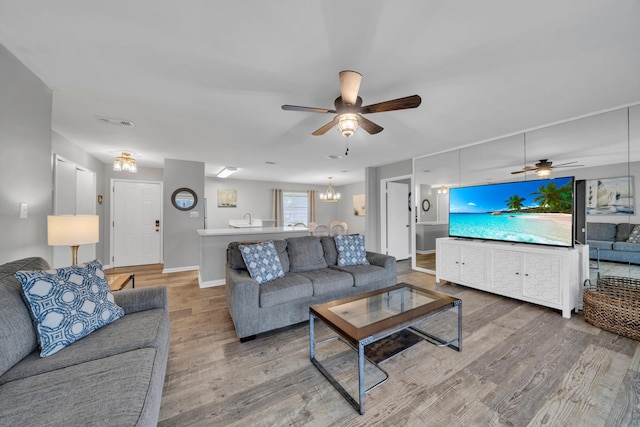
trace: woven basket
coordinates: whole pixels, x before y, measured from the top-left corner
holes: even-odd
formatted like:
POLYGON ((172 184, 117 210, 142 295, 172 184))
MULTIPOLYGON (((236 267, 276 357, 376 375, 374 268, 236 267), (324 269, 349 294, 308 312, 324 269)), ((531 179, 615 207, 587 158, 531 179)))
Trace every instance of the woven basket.
POLYGON ((640 280, 626 277, 604 276, 598 278, 596 284, 585 284, 584 297, 583 316, 587 322, 602 329, 636 340, 640 341, 640 280))

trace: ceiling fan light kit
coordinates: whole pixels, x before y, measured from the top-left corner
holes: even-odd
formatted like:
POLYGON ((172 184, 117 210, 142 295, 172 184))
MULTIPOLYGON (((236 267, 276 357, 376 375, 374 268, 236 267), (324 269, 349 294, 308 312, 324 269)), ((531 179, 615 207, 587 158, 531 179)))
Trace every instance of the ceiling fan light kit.
POLYGON ((551 169, 547 167, 541 167, 536 170, 536 175, 539 177, 544 178, 550 176, 551 172, 551 169))
POLYGON ((362 98, 358 96, 362 75, 354 71, 346 70, 339 73, 341 95, 334 102, 335 109, 331 109, 290 105, 282 105, 282 110, 337 114, 333 120, 313 132, 312 135, 317 136, 323 135, 335 125, 343 136, 348 137, 354 134, 359 126, 370 134, 376 134, 382 131, 382 127, 364 117, 363 114, 367 114, 406 109, 417 108, 421 103, 421 96, 415 95, 382 102, 362 107, 362 98))
POLYGON ((343 136, 348 137, 354 134, 358 127, 358 115, 351 113, 346 113, 339 115, 337 127, 340 132, 343 136))

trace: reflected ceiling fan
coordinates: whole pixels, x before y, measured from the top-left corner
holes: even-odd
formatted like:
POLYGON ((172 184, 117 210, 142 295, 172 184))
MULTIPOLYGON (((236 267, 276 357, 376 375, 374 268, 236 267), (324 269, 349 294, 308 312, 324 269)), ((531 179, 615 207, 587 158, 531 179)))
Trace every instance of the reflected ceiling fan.
POLYGON ((362 116, 366 114, 415 108, 421 104, 421 96, 415 95, 382 102, 362 107, 362 98, 358 94, 362 75, 354 71, 347 70, 339 72, 341 95, 334 102, 335 109, 316 108, 291 105, 282 105, 282 110, 337 114, 332 120, 312 133, 315 136, 323 135, 335 125, 343 136, 349 137, 360 127, 370 134, 376 134, 382 131, 382 127, 362 116))
POLYGON ((547 159, 540 159, 539 162, 532 166, 526 166, 520 170, 511 172, 511 174, 518 174, 527 172, 531 172, 535 171, 536 175, 540 177, 548 177, 553 169, 559 168, 570 167, 580 167, 585 165, 574 164, 578 161, 569 162, 556 165, 553 165, 553 163, 547 159))

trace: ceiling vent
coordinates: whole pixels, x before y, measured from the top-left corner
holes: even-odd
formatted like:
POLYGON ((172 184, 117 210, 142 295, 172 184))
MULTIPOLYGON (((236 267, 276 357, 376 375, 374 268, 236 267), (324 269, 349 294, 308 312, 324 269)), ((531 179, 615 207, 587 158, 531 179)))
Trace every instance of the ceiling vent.
POLYGON ((133 128, 134 126, 133 121, 115 119, 104 117, 97 116, 94 118, 100 122, 111 125, 116 126, 129 128, 133 128))

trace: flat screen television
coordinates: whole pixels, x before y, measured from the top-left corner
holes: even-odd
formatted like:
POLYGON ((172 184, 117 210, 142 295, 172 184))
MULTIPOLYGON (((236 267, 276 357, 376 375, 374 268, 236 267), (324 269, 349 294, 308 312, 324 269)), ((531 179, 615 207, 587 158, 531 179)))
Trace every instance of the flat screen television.
POLYGON ((462 187, 450 189, 449 220, 449 236, 452 237, 525 243, 566 247, 573 247, 574 226, 573 221, 574 197, 574 178, 570 177, 556 178, 462 187))

